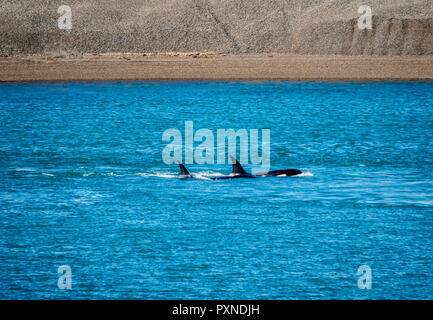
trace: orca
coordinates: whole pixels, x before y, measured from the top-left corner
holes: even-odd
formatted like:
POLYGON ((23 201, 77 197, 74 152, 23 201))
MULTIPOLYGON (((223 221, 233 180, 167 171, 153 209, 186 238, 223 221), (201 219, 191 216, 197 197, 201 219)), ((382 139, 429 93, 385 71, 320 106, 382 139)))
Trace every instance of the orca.
POLYGON ((230 156, 230 157, 232 161, 232 173, 229 175, 217 177, 212 177, 213 180, 229 179, 244 178, 254 178, 256 177, 251 174, 246 172, 244 169, 236 159, 232 156, 230 156))
MULTIPOLYGON (((212 177, 208 177, 208 179, 215 180, 237 179, 238 178, 254 178, 256 177, 246 172, 243 168, 235 158, 231 156, 232 164, 233 162, 232 169, 232 173, 229 175, 220 176, 212 177)), ((181 162, 178 162, 181 172, 181 178, 193 178, 193 177, 186 168, 181 162)))
MULTIPOLYGON (((282 170, 275 170, 264 173, 262 173, 254 174, 254 176, 262 177, 277 176, 292 176, 297 175, 302 173, 303 172, 297 169, 284 169, 282 170)), ((235 162, 239 169, 236 170, 242 170, 242 172, 246 174, 245 170, 242 167, 234 157, 231 157, 232 161, 235 162)))
POLYGON ((181 174, 181 178, 192 178, 191 174, 189 172, 186 168, 182 163, 178 161, 179 167, 180 165, 181 174))
MULTIPOLYGON (((209 179, 214 180, 220 180, 242 178, 254 178, 258 177, 281 176, 292 176, 297 175, 302 173, 302 171, 295 169, 289 169, 275 170, 264 173, 259 173, 254 175, 247 173, 238 161, 232 156, 230 156, 232 163, 232 174, 228 175, 213 177, 209 177, 209 179)), ((181 178, 193 178, 189 172, 184 165, 180 162, 178 162, 181 172, 181 178)))
POLYGON ((275 170, 264 173, 259 173, 255 175, 263 177, 274 176, 292 176, 297 175, 302 173, 303 172, 297 169, 284 169, 282 170, 275 170))

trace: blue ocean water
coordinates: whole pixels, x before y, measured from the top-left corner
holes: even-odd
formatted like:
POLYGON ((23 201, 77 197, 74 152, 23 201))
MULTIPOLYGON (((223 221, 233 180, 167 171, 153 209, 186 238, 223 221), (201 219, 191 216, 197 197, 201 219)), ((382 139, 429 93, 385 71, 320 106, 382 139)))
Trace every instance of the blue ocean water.
MULTIPOLYGON (((114 82, 0 83, 0 299, 433 299, 433 83, 354 83, 284 82, 114 82), (215 181, 177 178, 178 166, 165 164, 161 158, 163 148, 168 144, 161 139, 165 129, 176 128, 182 131, 187 120, 194 121, 195 130, 206 127, 214 132, 220 128, 271 129, 271 169, 298 168, 307 173, 299 177, 280 177, 215 181), (357 268, 362 265, 370 266, 372 273, 372 288, 361 290, 358 286, 357 268), (66 264, 72 269, 72 290, 58 288, 58 268, 66 264)), ((230 173, 230 165, 188 165, 194 173, 230 173)))

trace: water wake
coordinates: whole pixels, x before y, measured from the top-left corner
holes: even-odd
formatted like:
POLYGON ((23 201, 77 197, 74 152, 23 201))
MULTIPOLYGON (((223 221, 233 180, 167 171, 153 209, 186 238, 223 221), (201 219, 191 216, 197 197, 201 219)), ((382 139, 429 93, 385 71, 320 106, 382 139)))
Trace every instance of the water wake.
POLYGON ((308 171, 304 172, 301 172, 303 173, 293 176, 294 177, 310 177, 314 176, 314 174, 308 171))

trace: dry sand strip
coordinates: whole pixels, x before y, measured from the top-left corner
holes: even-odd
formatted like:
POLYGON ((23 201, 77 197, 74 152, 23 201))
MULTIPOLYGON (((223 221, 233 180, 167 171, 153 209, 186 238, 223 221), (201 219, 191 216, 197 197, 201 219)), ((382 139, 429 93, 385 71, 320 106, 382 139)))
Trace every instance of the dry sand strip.
POLYGON ((190 54, 175 53, 165 54, 114 54, 88 54, 74 58, 36 56, 18 57, 6 57, 0 58, 0 81, 63 81, 86 80, 278 80, 361 81, 410 80, 433 81, 433 56, 409 57, 385 56, 302 56, 283 54, 262 54, 234 55, 194 53, 190 54))

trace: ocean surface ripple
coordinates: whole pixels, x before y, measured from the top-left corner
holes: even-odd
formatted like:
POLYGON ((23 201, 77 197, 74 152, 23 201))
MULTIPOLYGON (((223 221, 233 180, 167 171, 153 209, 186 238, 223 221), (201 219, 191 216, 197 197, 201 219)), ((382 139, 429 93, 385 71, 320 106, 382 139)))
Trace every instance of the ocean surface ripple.
POLYGON ((412 82, 408 83, 258 82, 100 82, 0 83, 0 299, 433 299, 433 83, 412 82), (307 173, 299 177, 281 177, 211 181, 205 176, 230 173, 230 165, 190 164, 188 169, 203 179, 178 179, 178 166, 164 164, 160 155, 167 142, 161 141, 164 130, 175 127, 183 133, 186 120, 194 121, 194 129, 206 128, 216 133, 216 129, 271 129, 271 169, 298 168, 307 173), (369 265, 372 271, 372 290, 359 290, 357 273, 359 265, 369 265), (72 291, 57 288, 60 265, 69 265, 72 271, 72 291))

